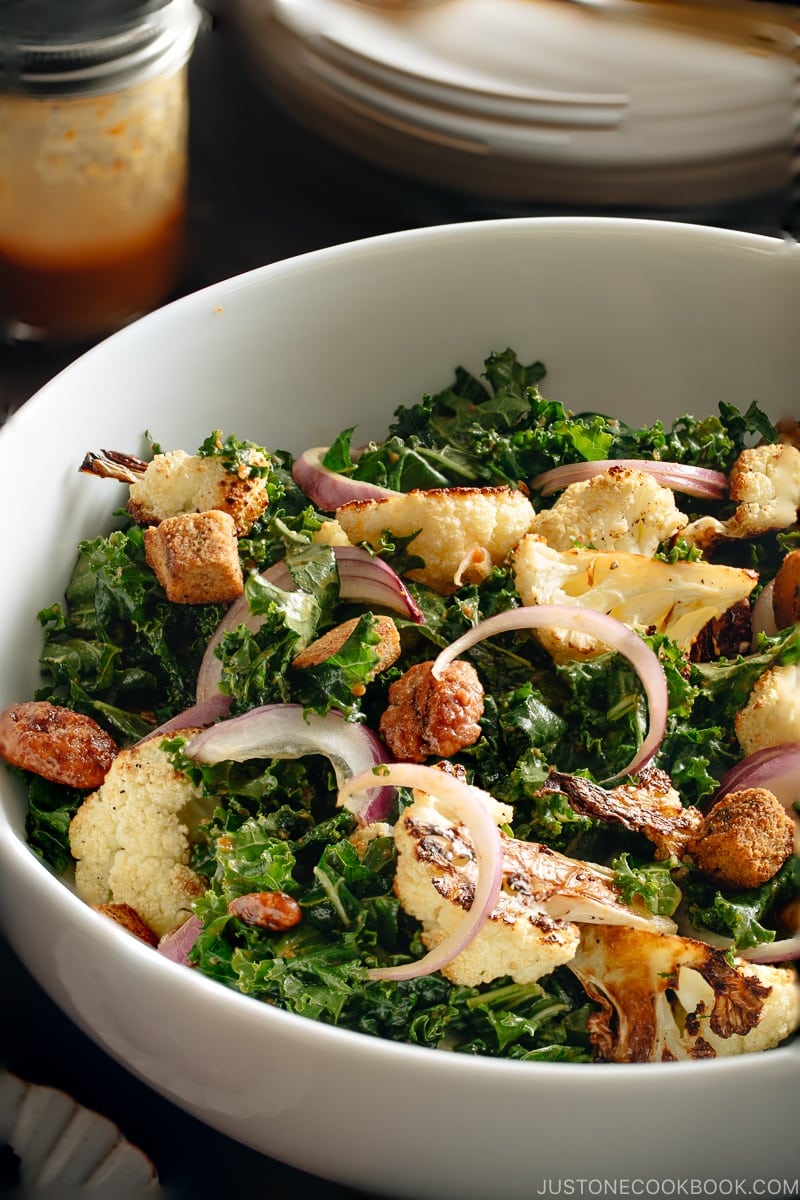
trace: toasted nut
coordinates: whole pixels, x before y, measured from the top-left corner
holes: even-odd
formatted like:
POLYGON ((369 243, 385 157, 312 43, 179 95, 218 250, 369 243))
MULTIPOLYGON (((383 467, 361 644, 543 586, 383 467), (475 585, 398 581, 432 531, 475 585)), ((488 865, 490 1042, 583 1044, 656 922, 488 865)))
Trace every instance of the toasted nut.
POLYGON ((146 924, 133 907, 125 903, 110 902, 102 905, 93 906, 96 911, 110 918, 140 940, 153 947, 157 947, 159 939, 155 932, 146 924))
POLYGON ((0 713, 0 756, 11 764, 63 785, 80 789, 94 789, 99 787, 118 752, 117 744, 92 718, 46 701, 32 701, 11 706, 0 713))
POLYGON ((773 588, 773 611, 777 628, 784 629, 800 620, 800 550, 794 550, 786 555, 775 577, 773 588))
MULTIPOLYGON (((292 665, 301 669, 319 665, 338 652, 352 634, 358 623, 359 618, 353 618, 331 629, 300 652, 294 659, 292 665)), ((374 646, 379 658, 372 674, 377 674, 391 666, 399 657, 401 648, 398 630, 393 620, 387 616, 381 615, 375 617, 375 629, 381 640, 374 646)))
POLYGON ((379 732, 396 759, 422 763, 433 755, 447 757, 476 742, 481 734, 480 720, 484 709, 484 691, 475 668, 463 659, 448 664, 439 677, 433 677, 431 660, 412 666, 389 687, 388 706, 380 718, 379 732))
POLYGON ((228 903, 227 911, 248 924, 264 928, 272 932, 281 932, 291 928, 300 922, 303 915, 299 905, 288 893, 263 891, 243 895, 233 899, 228 903))

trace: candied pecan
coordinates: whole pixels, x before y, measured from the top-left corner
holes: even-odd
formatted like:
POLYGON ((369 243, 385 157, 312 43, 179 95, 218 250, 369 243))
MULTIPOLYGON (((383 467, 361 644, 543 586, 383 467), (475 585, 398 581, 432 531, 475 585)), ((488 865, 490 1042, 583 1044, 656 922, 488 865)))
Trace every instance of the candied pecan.
POLYGON ((431 755, 449 756, 477 741, 481 733, 479 721, 483 713, 483 689, 475 669, 464 660, 456 660, 447 666, 438 679, 432 675, 432 660, 414 665, 392 684, 388 693, 389 705, 380 719, 380 732, 390 750, 399 760, 423 762, 431 755))
POLYGON ((295 899, 284 892, 262 891, 242 895, 229 901, 227 911, 248 924, 258 926, 273 932, 281 932, 289 929, 298 924, 303 916, 300 907, 295 899))
POLYGON ((0 756, 10 763, 54 782, 79 789, 94 789, 99 787, 118 752, 117 744, 92 718, 46 701, 33 701, 10 706, 0 713, 0 756))

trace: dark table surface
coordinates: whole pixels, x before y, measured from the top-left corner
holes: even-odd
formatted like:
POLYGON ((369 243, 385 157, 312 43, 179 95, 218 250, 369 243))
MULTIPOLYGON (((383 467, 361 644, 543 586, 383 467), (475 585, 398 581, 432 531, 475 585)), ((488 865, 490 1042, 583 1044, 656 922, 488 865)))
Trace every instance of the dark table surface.
MULTIPOLYGON (((181 293, 261 265, 322 247, 395 230, 502 215, 488 203, 408 180, 350 157, 303 131, 284 115, 244 71, 232 27, 218 16, 199 39, 190 70, 192 116, 190 215, 191 256, 181 293)), ((0 938, 0 1063, 27 1081, 62 1088, 81 1103, 115 1120, 127 1138, 151 1156, 165 1190, 176 1200, 258 1192, 278 1200, 299 1197, 340 1200, 357 1194, 272 1161, 203 1126, 141 1083, 90 1041, 58 1010, 0 938)), ((82 350, 0 345, 0 423, 82 350)), ((743 212, 719 223, 777 233, 743 212)))

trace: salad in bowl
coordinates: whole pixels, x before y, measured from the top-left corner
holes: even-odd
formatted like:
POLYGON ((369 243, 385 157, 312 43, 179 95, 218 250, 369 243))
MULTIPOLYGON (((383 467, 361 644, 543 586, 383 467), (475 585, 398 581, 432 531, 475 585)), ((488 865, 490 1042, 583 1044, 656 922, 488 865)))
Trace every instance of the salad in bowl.
POLYGON ((796 247, 780 239, 660 222, 530 218, 410 231, 277 263, 168 305, 93 348, 32 398, 0 430, 5 586, 0 592, 0 920, 14 952, 72 1021, 138 1078, 215 1129, 298 1169, 380 1196, 528 1200, 551 1184, 634 1180, 649 1192, 727 1182, 740 1193, 796 1175, 797 1024, 793 567, 797 523, 795 426, 800 282, 796 247))
POLYGON ((569 1062, 675 1061, 771 1050, 800 1026, 800 989, 792 961, 800 955, 800 863, 792 782, 800 764, 800 704, 796 699, 800 634, 800 426, 771 422, 756 404, 636 428, 610 415, 574 412, 546 398, 546 367, 507 350, 489 353, 480 376, 460 367, 446 387, 398 409, 385 437, 353 449, 354 428, 297 456, 214 429, 195 452, 152 445, 148 459, 122 449, 87 452, 81 472, 127 484, 124 518, 110 533, 82 541, 65 599, 41 610, 43 682, 34 699, 6 707, 0 721, 0 753, 27 779, 29 843, 59 871, 74 862, 77 895, 170 958, 268 1004, 362 1033, 470 1054, 569 1062))

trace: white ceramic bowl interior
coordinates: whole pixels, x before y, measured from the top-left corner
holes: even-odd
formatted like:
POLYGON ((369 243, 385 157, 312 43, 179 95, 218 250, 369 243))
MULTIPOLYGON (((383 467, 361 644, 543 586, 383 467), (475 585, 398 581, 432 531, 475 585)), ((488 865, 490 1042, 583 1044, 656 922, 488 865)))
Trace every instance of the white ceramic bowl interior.
MULTIPOLYGON (((268 266, 172 304, 100 344, 51 382, 0 430, 0 510, 5 514, 0 602, 0 705, 30 698, 37 683, 38 610, 61 596, 79 539, 106 528, 123 489, 79 474, 77 467, 88 448, 142 449, 145 430, 166 447, 194 448, 214 427, 298 452, 357 422, 359 438, 382 433, 395 407, 448 384, 457 363, 479 372, 488 353, 507 347, 548 364, 544 393, 572 408, 603 410, 638 421, 711 411, 722 398, 746 407, 754 398, 775 417, 796 411, 800 360, 800 249, 781 240, 691 226, 615 220, 519 219, 398 233, 268 266)), ((549 1178, 756 1179, 796 1177, 796 1104, 800 1041, 766 1054, 697 1063, 621 1066, 530 1064, 467 1057, 379 1041, 277 1011, 164 960, 85 906, 29 852, 24 842, 22 790, 4 772, 0 782, 0 914, 9 939, 29 968, 63 1010, 108 1052, 153 1088, 219 1130, 298 1168, 378 1194, 412 1197, 528 1200, 549 1178)))

